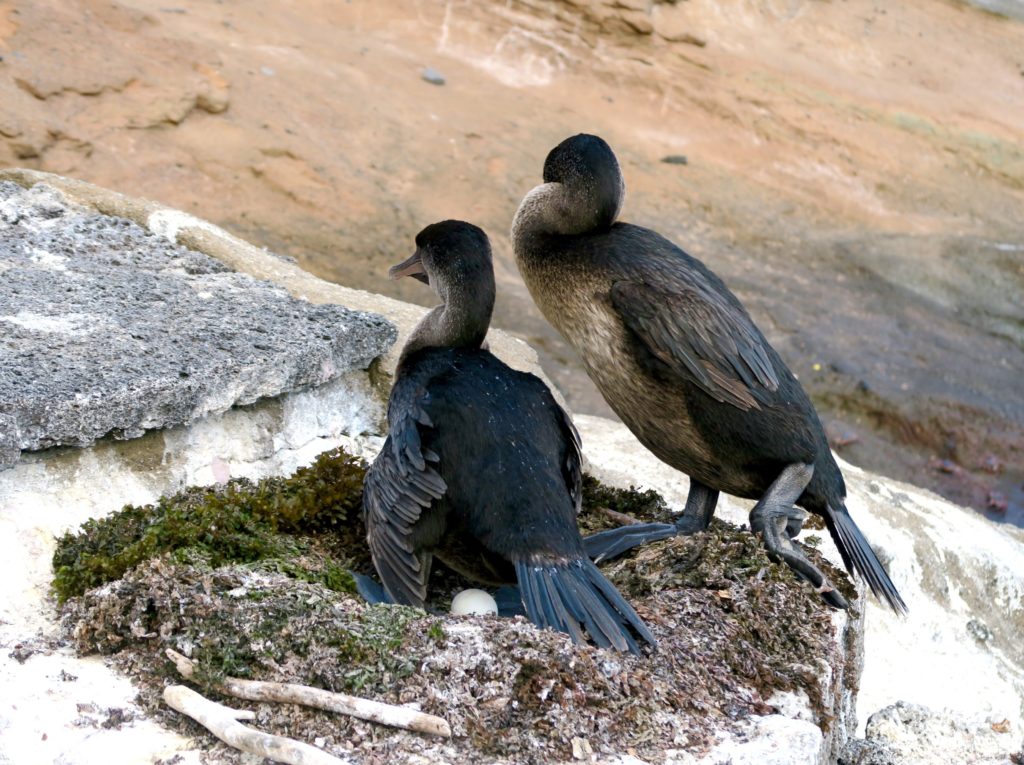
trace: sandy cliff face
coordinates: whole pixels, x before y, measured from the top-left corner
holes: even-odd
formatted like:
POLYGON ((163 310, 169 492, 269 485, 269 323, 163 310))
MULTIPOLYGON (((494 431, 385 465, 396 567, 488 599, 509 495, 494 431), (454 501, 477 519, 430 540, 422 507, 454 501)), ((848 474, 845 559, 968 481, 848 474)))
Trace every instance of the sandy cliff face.
POLYGON ((584 129, 609 138, 623 160, 629 192, 624 217, 657 228, 705 260, 732 284, 821 406, 847 459, 927 484, 979 507, 1023 502, 1024 405, 1015 393, 1024 363, 1021 330, 1024 176, 1024 24, 954 2, 914 0, 889 7, 862 0, 848 2, 519 0, 507 2, 250 2, 242 4, 2 0, 0 15, 0 165, 22 165, 69 174, 195 211, 344 284, 417 300, 423 297, 383 278, 387 266, 405 253, 412 235, 426 222, 456 216, 482 224, 495 242, 500 290, 496 322, 535 342, 549 371, 579 410, 608 413, 569 351, 537 315, 512 265, 506 231, 520 197, 537 182, 544 154, 559 139, 584 129), (442 87, 421 79, 428 65, 446 78, 442 87), (687 165, 661 162, 671 155, 687 157, 687 165))

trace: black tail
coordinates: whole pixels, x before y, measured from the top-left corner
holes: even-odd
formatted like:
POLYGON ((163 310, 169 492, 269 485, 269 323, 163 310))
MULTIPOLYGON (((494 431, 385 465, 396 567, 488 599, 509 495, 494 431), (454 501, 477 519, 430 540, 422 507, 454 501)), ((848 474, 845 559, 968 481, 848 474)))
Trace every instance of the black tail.
POLYGON ((827 524, 848 571, 855 569, 865 580, 876 597, 885 600, 896 614, 906 614, 908 609, 878 558, 844 506, 840 504, 838 510, 830 505, 826 517, 827 524))
POLYGON ((652 646, 656 645, 655 638, 633 609, 590 560, 582 559, 560 564, 532 564, 522 561, 516 561, 516 571, 523 603, 530 620, 539 627, 550 628, 569 634, 576 643, 581 644, 587 642, 583 629, 599 647, 640 653, 633 632, 652 646))

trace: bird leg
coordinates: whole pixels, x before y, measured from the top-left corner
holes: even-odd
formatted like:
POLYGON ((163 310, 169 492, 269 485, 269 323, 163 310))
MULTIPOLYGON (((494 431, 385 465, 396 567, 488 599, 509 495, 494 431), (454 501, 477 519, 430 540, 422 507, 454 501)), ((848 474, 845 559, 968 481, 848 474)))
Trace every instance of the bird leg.
POLYGON ((682 516, 675 524, 657 523, 638 523, 596 533, 584 538, 583 542, 587 555, 596 563, 614 558, 637 546, 679 535, 690 535, 706 529, 714 512, 719 493, 692 478, 690 489, 682 516))
POLYGON ((808 516, 807 512, 794 506, 789 514, 785 530, 787 535, 790 539, 794 539, 802 530, 804 522, 808 516))
POLYGON ((706 530, 713 516, 720 492, 711 488, 692 478, 686 504, 682 516, 676 523, 677 532, 681 535, 690 535, 706 530))
POLYGON ((832 587, 823 573, 807 559, 803 553, 791 540, 791 530, 800 528, 806 515, 793 504, 802 494, 813 474, 813 466, 797 463, 786 467, 766 493, 750 512, 751 529, 756 533, 761 533, 767 553, 772 560, 784 562, 798 575, 814 586, 828 604, 836 608, 847 608, 848 604, 839 592, 832 587))

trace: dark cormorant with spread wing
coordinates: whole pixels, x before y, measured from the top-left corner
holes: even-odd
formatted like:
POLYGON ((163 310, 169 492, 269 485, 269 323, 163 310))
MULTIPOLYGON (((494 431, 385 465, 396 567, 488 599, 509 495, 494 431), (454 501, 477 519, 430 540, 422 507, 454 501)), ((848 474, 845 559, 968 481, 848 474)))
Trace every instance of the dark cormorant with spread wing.
POLYGON ((488 329, 495 293, 490 246, 484 231, 466 222, 446 221, 426 227, 416 238, 417 250, 411 258, 391 270, 391 277, 412 276, 428 283, 443 301, 418 324, 402 351, 388 408, 389 437, 367 474, 364 487, 364 515, 373 561, 391 601, 423 607, 433 556, 471 580, 494 585, 518 583, 525 612, 536 625, 566 632, 577 642, 585 642, 585 634, 599 646, 639 652, 639 640, 654 645, 654 637, 635 612, 588 558, 575 520, 581 500, 581 459, 579 438, 571 422, 539 377, 513 370, 481 346, 488 329))

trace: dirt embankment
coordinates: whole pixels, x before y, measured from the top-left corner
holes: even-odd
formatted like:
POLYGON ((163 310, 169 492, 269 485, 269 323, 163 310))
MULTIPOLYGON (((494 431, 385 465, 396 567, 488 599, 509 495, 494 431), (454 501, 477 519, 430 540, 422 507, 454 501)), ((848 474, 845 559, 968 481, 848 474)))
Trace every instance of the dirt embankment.
POLYGON ((870 468, 937 489, 977 508, 1006 501, 1020 523, 1024 492, 1024 307, 1024 24, 953 2, 914 0, 899 4, 754 0, 725 5, 703 0, 669 3, 640 0, 514 0, 504 3, 305 0, 285 6, 265 0, 236 4, 136 0, 0 1, 0 165, 25 165, 77 177, 192 211, 300 261, 320 276, 417 301, 426 294, 385 280, 386 267, 404 257, 418 228, 434 220, 456 216, 482 224, 494 240, 501 291, 495 322, 542 347, 548 368, 579 411, 607 412, 571 354, 535 311, 513 265, 506 231, 520 197, 539 180, 544 153, 562 137, 583 130, 601 133, 620 154, 630 192, 623 217, 658 229, 707 262, 734 287, 815 397, 845 457, 870 468), (420 77, 428 65, 445 76, 441 87, 420 77))

